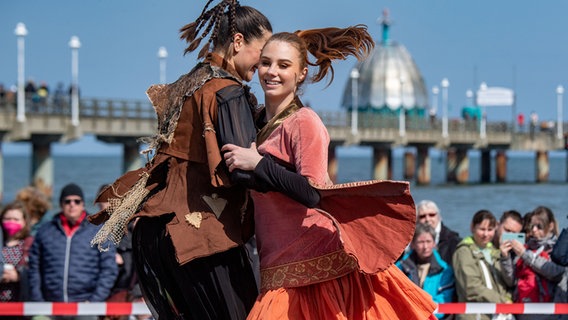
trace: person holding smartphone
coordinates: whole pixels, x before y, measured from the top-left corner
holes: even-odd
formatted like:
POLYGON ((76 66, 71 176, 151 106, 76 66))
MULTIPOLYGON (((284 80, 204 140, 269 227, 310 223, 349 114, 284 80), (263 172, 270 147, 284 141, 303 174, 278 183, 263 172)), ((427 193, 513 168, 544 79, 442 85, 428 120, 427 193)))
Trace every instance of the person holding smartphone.
MULTIPOLYGON (((558 225, 552 211, 548 207, 541 206, 524 216, 524 228, 527 233, 526 245, 517 240, 509 240, 501 242, 501 262, 503 273, 503 277, 508 286, 515 287, 513 298, 516 303, 553 302, 565 302, 563 297, 566 293, 566 288, 562 288, 559 284, 565 275, 565 268, 557 264, 550 259, 550 253, 557 239, 558 233, 558 225), (511 255, 511 251, 515 254, 515 258, 511 255)), ((518 315, 516 319, 548 319, 546 315, 518 315)))

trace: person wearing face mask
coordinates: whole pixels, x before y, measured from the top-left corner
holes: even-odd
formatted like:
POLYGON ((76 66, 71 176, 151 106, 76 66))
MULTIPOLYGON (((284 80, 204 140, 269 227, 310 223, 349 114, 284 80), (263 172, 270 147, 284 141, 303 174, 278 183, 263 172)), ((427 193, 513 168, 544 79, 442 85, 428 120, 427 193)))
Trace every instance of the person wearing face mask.
POLYGON ((34 239, 30 235, 30 220, 24 204, 16 201, 5 206, 0 215, 0 220, 2 224, 3 242, 2 254, 3 260, 3 269, 0 285, 0 302, 25 301, 28 296, 28 283, 27 278, 28 256, 29 249, 34 239))

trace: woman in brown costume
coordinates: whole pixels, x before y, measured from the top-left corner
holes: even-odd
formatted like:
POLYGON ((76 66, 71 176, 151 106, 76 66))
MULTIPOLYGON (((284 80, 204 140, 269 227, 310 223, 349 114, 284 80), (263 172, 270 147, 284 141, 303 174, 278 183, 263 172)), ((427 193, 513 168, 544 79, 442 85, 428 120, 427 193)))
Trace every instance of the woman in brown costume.
POLYGON ((200 46, 200 42, 211 33, 210 38, 198 54, 204 60, 172 84, 151 86, 147 92, 158 116, 158 133, 146 142, 155 154, 145 167, 127 173, 101 192, 95 202, 109 202, 110 206, 90 218, 92 223, 106 222, 91 243, 104 250, 107 240, 118 243, 125 232, 128 221, 134 217, 138 218, 133 233, 134 260, 145 300, 156 319, 244 319, 253 304, 258 292, 253 274, 243 243, 253 234, 247 193, 244 187, 236 185, 235 181, 242 172, 229 173, 224 163, 219 149, 223 144, 233 143, 247 148, 254 141, 256 133, 253 118, 256 102, 243 82, 252 80, 262 47, 273 31, 268 19, 254 8, 239 5, 236 0, 223 0, 211 9, 209 0, 198 19, 181 29, 181 38, 189 43, 184 53, 192 52, 200 46))

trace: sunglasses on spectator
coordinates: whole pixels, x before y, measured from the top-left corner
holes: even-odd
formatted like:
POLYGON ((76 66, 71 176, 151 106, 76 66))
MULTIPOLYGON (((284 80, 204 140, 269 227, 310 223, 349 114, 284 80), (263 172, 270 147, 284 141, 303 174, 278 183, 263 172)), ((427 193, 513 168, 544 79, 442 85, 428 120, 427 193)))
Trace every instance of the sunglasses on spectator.
POLYGON ((437 213, 428 213, 424 214, 420 214, 418 217, 420 218, 418 219, 423 219, 427 217, 427 216, 431 218, 433 218, 437 216, 437 213))
POLYGON ((82 202, 82 200, 78 199, 65 199, 64 202, 64 204, 68 205, 72 203, 73 202, 77 205, 81 204, 82 202))
POLYGON ((536 224, 534 224, 530 225, 530 230, 531 230, 535 227, 540 230, 544 230, 544 226, 542 224, 538 223, 536 224))

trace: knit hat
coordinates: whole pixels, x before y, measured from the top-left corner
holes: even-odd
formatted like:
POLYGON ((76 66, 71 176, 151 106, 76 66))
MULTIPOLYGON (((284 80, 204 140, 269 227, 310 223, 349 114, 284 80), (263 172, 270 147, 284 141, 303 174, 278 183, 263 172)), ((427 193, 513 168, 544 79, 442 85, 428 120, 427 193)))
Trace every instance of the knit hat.
POLYGON ((60 199, 59 199, 61 204, 66 197, 73 195, 78 196, 82 199, 84 198, 82 189, 77 185, 73 183, 70 183, 63 188, 61 192, 60 199))

